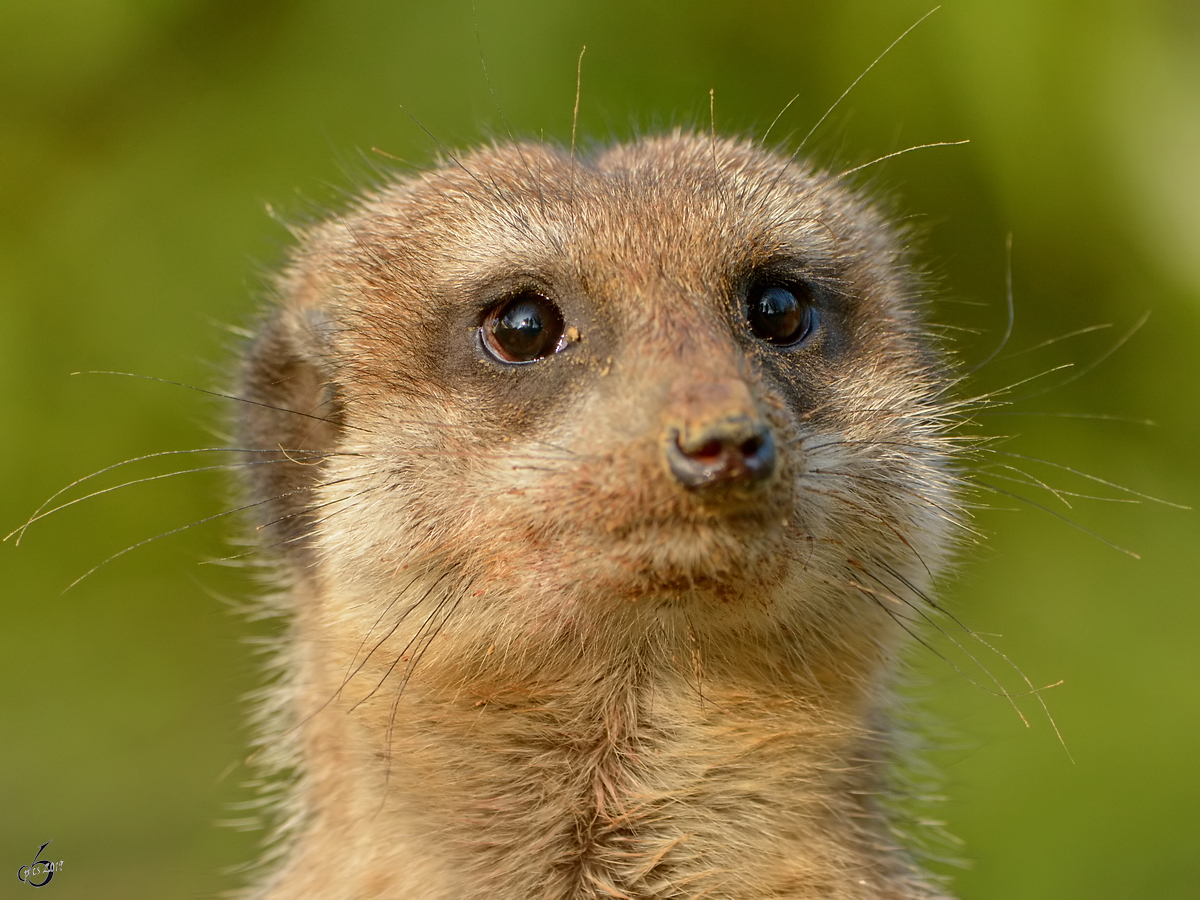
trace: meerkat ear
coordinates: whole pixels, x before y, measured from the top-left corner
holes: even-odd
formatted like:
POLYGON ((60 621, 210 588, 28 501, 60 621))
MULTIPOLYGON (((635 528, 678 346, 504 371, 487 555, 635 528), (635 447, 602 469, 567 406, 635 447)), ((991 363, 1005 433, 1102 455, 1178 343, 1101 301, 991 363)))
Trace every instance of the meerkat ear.
POLYGON ((336 449, 342 430, 342 409, 335 384, 330 379, 322 359, 323 317, 315 311, 300 312, 284 307, 263 325, 248 352, 243 370, 237 424, 238 447, 245 451, 243 470, 252 520, 283 556, 305 552, 313 523, 314 493, 326 468, 325 459, 336 449))

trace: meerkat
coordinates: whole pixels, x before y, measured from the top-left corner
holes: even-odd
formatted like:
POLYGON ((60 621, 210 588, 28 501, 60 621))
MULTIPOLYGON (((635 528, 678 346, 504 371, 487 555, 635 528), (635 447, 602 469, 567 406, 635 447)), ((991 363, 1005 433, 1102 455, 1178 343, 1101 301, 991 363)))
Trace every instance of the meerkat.
POLYGON ((923 289, 902 234, 843 178, 746 141, 675 132, 582 155, 541 143, 502 143, 381 184, 339 215, 302 229, 273 306, 247 352, 242 373, 238 446, 247 453, 247 491, 287 624, 261 711, 260 760, 275 772, 278 836, 272 860, 246 896, 257 898, 751 900, 946 898, 898 837, 888 812, 894 736, 889 716, 898 657, 953 555, 961 514, 947 368, 921 317, 923 289))

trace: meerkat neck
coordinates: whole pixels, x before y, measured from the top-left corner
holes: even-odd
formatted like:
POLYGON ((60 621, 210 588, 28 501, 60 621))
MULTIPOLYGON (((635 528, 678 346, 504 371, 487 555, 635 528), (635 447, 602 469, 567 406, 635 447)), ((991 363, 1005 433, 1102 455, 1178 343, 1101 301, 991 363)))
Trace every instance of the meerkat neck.
MULTIPOLYGON (((759 637, 757 654, 741 653, 727 636, 719 658, 708 660, 694 636, 672 643, 661 632, 646 636, 619 655, 564 634, 561 651, 537 656, 482 647, 474 664, 428 647, 420 668, 404 671, 421 651, 414 627, 389 636, 378 653, 348 677, 344 652, 327 644, 299 664, 313 707, 301 727, 302 756, 322 763, 307 769, 302 830, 290 869, 268 896, 502 898, 825 896, 842 898, 931 897, 894 846, 874 798, 880 794, 887 738, 876 722, 879 689, 826 663, 796 666, 795 641, 781 642, 774 662, 759 637), (398 668, 405 673, 403 690, 372 690, 398 668)), ((302 606, 318 615, 347 615, 347 610, 327 601, 302 606)), ((449 627, 432 640, 454 643, 457 637, 449 627)))

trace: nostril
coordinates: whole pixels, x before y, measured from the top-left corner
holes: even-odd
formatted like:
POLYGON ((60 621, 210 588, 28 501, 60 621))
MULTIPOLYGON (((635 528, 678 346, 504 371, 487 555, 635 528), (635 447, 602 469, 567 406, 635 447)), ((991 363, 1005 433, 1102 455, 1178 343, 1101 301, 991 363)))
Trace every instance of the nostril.
POLYGON ((702 445, 697 451, 687 454, 700 461, 715 461, 720 459, 724 452, 724 443, 719 440, 710 440, 702 445))
POLYGON ((748 474, 748 481, 762 481, 767 479, 773 472, 776 466, 776 450, 773 435, 769 427, 764 424, 756 434, 741 443, 740 449, 744 466, 748 474))
POLYGON ((764 439, 760 436, 755 436, 742 443, 739 449, 745 459, 751 459, 758 456, 764 445, 764 439))

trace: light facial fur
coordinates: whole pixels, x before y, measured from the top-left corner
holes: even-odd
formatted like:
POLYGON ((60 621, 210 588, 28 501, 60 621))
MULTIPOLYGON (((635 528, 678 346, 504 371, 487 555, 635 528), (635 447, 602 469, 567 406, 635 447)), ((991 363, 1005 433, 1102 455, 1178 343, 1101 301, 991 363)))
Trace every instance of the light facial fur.
POLYGON ((248 487, 288 621, 276 683, 265 696, 261 755, 280 780, 278 856, 249 896, 266 898, 731 899, 945 897, 900 844, 887 813, 894 739, 888 717, 896 661, 951 553, 958 513, 945 373, 921 321, 921 291, 902 236, 841 179, 750 143, 677 133, 616 146, 587 158, 542 144, 499 145, 383 185, 334 218, 304 230, 244 365, 239 445, 253 456, 248 487))

